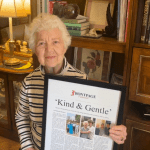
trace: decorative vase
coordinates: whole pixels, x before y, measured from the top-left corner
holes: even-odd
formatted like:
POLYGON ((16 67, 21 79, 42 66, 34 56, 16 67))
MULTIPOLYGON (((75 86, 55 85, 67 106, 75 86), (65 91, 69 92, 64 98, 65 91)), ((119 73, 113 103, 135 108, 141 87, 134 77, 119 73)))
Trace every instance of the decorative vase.
POLYGON ((67 4, 69 5, 65 5, 64 8, 64 13, 63 17, 67 19, 75 19, 78 15, 79 13, 80 15, 80 10, 78 5, 76 4, 67 4))

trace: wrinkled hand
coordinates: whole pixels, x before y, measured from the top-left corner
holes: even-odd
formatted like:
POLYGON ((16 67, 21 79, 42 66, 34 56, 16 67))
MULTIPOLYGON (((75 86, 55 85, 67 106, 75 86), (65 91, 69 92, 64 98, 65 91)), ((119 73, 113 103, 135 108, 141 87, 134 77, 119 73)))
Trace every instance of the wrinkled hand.
POLYGON ((126 139, 127 134, 126 127, 123 125, 116 125, 118 126, 114 126, 109 130, 110 136, 117 144, 123 144, 126 139))
POLYGON ((25 150, 36 150, 33 148, 28 148, 25 150))

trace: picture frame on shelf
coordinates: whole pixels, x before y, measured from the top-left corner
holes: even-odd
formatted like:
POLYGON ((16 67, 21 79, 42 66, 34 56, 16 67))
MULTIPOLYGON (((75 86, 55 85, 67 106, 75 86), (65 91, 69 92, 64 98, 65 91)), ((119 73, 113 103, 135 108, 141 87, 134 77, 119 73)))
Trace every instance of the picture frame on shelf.
POLYGON ((85 10, 84 12, 84 16, 88 17, 90 23, 90 27, 91 29, 94 28, 98 31, 103 31, 107 25, 107 22, 106 13, 109 2, 111 5, 110 4, 111 8, 111 14, 113 14, 115 2, 115 0, 86 0, 85 10))
POLYGON ((74 64, 73 62, 74 67, 75 67, 83 72, 84 72, 88 75, 88 79, 98 81, 105 82, 109 83, 109 79, 110 71, 111 62, 112 52, 110 52, 98 50, 89 49, 85 48, 81 48, 75 47, 74 52, 74 64))

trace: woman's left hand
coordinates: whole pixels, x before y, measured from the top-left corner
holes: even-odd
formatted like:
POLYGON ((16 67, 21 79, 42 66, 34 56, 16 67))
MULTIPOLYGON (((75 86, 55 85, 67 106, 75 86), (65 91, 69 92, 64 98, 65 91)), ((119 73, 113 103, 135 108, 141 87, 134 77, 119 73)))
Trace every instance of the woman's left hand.
POLYGON ((127 134, 126 127, 123 125, 116 125, 118 126, 113 126, 109 131, 110 134, 109 134, 112 139, 118 144, 123 144, 126 139, 127 134))

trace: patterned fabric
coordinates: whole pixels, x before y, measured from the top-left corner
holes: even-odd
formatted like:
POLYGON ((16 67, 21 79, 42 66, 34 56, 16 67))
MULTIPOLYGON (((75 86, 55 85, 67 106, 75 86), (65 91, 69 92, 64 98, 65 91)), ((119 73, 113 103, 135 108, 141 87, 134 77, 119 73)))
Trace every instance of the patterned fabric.
MULTIPOLYGON (((42 120, 43 108, 44 88, 44 70, 42 66, 40 65, 39 67, 35 69, 32 73, 27 76, 22 83, 22 86, 20 92, 20 97, 15 117, 16 121, 16 125, 18 130, 19 137, 22 150, 24 150, 30 147, 34 147, 35 149, 40 150, 41 145, 42 127, 42 120)), ((82 79, 87 79, 87 75, 78 70, 69 64, 66 60, 66 58, 64 58, 64 66, 60 74, 57 75, 67 76, 71 76, 82 79)))

